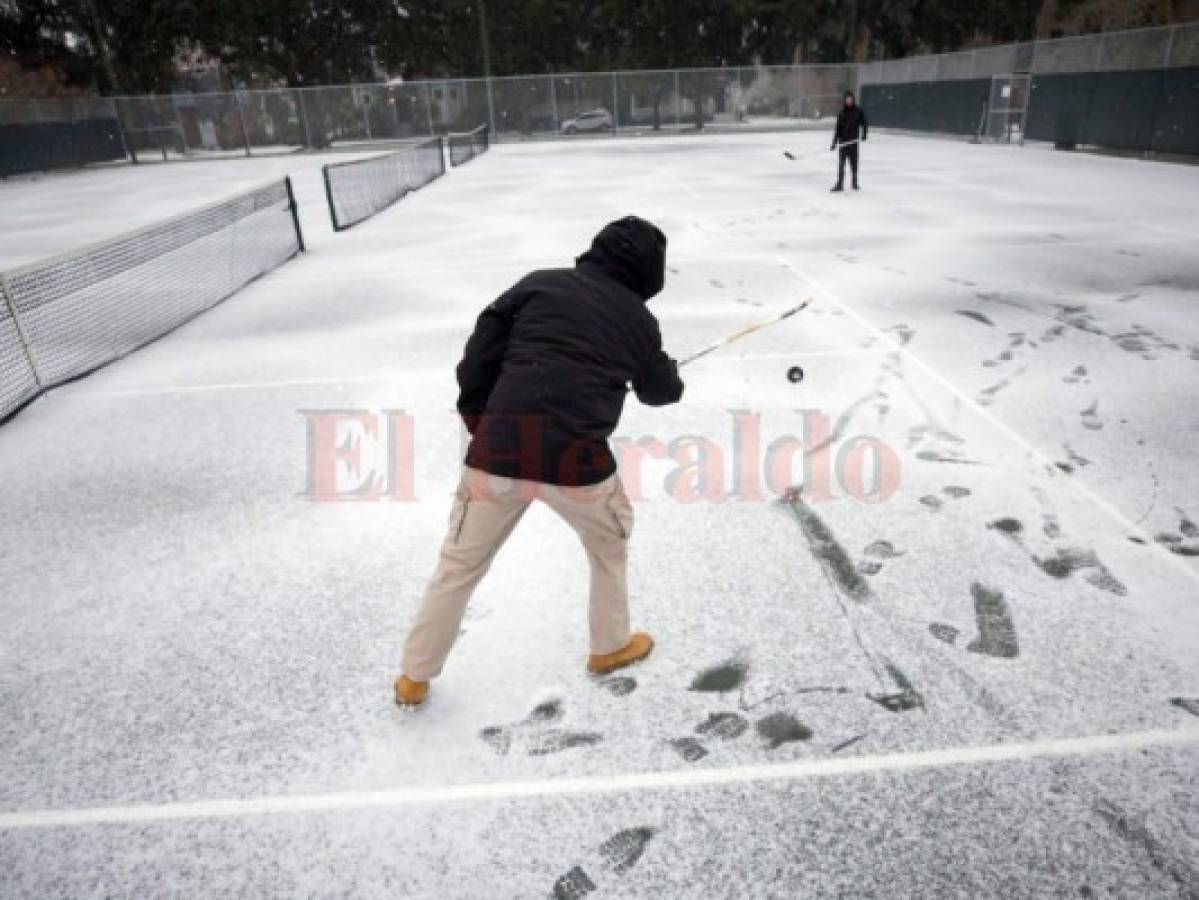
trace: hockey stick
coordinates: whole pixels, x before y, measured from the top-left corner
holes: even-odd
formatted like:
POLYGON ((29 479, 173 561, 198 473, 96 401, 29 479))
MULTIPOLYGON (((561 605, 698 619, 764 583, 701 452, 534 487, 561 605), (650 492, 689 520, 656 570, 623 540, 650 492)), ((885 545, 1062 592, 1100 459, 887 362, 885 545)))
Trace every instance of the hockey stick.
POLYGON ((777 323, 796 314, 808 306, 812 302, 810 298, 771 319, 747 326, 717 342, 690 355, 677 364, 680 368, 727 345, 743 338, 757 331, 777 323))
MULTIPOLYGON (((820 151, 808 153, 802 156, 797 156, 786 150, 784 152, 784 156, 790 160, 796 161, 806 159, 816 155, 820 155, 820 151)), ((833 149, 859 143, 861 139, 854 139, 854 140, 838 144, 833 149)))

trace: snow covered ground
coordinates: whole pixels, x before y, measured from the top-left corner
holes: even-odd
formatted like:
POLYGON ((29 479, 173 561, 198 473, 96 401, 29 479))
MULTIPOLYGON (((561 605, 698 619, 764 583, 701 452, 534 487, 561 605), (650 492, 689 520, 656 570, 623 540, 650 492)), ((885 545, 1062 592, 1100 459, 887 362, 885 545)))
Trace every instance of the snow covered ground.
POLYGON ((118 168, 0 184, 0 269, 110 235, 288 172, 295 178, 309 252, 163 340, 33 404, 0 431, 0 896, 276 895, 425 897, 624 896, 1197 896, 1199 876, 1199 479, 1194 470, 1199 352, 1198 168, 875 133, 863 150, 863 192, 834 195, 826 133, 502 145, 350 232, 331 233, 316 156, 118 168), (607 681, 586 677, 586 563, 571 532, 541 507, 529 511, 476 596, 455 652, 426 709, 406 715, 390 699, 403 632, 434 562, 461 454, 452 370, 478 310, 530 268, 568 264, 605 221, 631 212, 653 219, 670 237, 668 288, 654 303, 669 350, 680 356, 810 297, 807 310, 687 367, 685 402, 662 411, 629 406, 619 434, 637 514, 631 571, 635 621, 660 641, 647 663, 607 681), (413 479, 372 503, 313 499, 334 469, 344 490, 387 462, 387 422, 395 423, 393 467, 413 479), (358 474, 322 442, 333 412, 357 412, 333 436, 361 453, 358 474), (708 470, 699 486, 685 460, 698 451, 708 470))

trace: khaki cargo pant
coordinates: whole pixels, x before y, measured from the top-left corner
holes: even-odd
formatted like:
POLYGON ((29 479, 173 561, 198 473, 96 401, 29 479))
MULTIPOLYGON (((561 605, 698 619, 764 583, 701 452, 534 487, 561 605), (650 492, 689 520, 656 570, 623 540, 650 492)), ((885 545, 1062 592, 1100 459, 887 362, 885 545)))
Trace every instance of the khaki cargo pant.
POLYGON ((581 538, 590 566, 590 653, 608 654, 626 646, 630 638, 626 572, 627 546, 633 523, 633 510, 617 475, 593 486, 566 488, 492 475, 466 467, 453 502, 447 535, 441 549, 439 561, 403 649, 402 674, 421 682, 439 675, 458 633, 466 605, 497 553, 534 498, 544 502, 567 522, 581 538))

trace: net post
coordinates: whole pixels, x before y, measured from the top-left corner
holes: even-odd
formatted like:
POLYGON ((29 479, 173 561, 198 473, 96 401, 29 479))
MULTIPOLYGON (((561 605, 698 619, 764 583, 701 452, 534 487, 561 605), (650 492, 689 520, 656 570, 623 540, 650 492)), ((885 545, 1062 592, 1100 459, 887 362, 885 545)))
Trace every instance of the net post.
POLYGON ((26 333, 20 316, 17 309, 5 274, 0 271, 0 296, 3 300, 13 321, 18 338, 22 346, 37 388, 35 396, 41 395, 45 389, 45 385, 37 366, 31 344, 26 333))
POLYGON ((330 166, 327 164, 322 167, 322 172, 326 195, 333 231, 338 232, 342 230, 338 222, 331 183, 330 174, 330 166))
POLYGON ((298 216, 298 206, 295 199, 292 182, 290 176, 285 176, 284 179, 288 201, 289 208, 292 218, 298 245, 300 252, 306 252, 306 248, 302 233, 300 222, 298 216))

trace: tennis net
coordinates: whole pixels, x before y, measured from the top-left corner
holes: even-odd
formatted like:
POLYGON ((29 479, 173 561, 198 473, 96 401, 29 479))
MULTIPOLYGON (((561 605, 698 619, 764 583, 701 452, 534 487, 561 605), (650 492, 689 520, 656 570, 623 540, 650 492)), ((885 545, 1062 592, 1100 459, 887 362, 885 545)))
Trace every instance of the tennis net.
POLYGON ((488 150, 490 144, 489 127, 485 124, 469 132, 449 134, 448 138, 449 152, 451 165, 456 167, 465 163, 488 150))
POLYGON ((304 249, 290 179, 284 178, 234 197, 86 248, 0 274, 0 419, 4 419, 42 391, 85 374, 156 339, 230 296, 248 283, 282 264, 304 249))
POLYGON ((409 193, 422 187, 446 173, 441 138, 434 138, 397 151, 359 160, 325 165, 323 169, 326 191, 334 231, 348 229, 394 204, 409 193))

